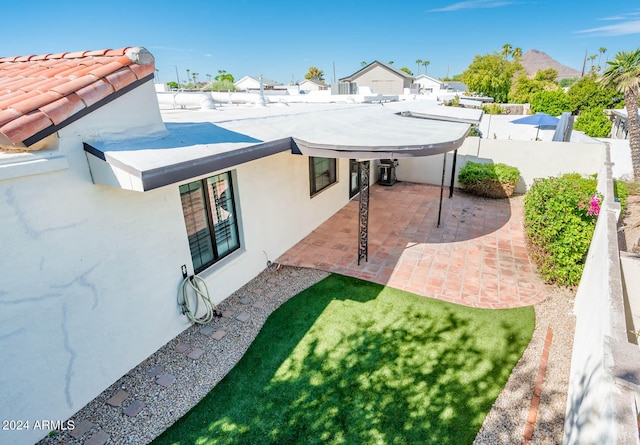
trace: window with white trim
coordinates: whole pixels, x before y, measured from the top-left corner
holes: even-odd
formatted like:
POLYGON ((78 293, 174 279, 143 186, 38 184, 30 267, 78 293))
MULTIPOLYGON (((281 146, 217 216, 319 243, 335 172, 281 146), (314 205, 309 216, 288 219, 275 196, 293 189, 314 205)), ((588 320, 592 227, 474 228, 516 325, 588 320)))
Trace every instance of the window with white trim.
POLYGON ((180 194, 191 254, 195 273, 200 272, 235 250, 239 249, 240 245, 231 173, 227 172, 180 186, 180 194))

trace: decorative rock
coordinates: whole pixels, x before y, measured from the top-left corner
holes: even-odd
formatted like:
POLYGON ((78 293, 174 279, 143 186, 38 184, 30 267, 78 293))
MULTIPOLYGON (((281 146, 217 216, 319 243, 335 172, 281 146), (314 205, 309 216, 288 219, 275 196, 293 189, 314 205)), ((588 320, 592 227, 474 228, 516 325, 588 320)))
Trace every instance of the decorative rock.
POLYGON ((207 326, 202 327, 199 332, 203 334, 203 335, 210 336, 213 331, 213 327, 207 325, 207 326))
POLYGON ((128 407, 124 409, 124 414, 125 414, 130 417, 134 417, 135 416, 145 407, 145 403, 142 402, 137 400, 134 400, 128 407))
POLYGON ((164 371, 164 368, 163 367, 159 365, 154 365, 156 366, 152 366, 146 373, 149 377, 155 377, 160 374, 164 371))
POLYGON ((93 423, 88 420, 84 419, 79 424, 75 425, 74 429, 70 432, 71 437, 75 438, 79 438, 95 426, 93 423))
POLYGON ((88 440, 84 442, 84 445, 103 445, 108 441, 110 440, 110 436, 105 432, 103 431, 99 431, 90 437, 88 440))
POLYGON ((120 406, 124 400, 128 397, 129 393, 123 390, 120 390, 106 402, 108 404, 115 407, 120 406))
POLYGON ((195 360, 200 359, 205 352, 205 350, 198 348, 194 348, 188 355, 188 357, 193 359, 195 360))
POLYGON ((164 387, 168 387, 172 385, 175 381, 177 377, 171 374, 163 374, 156 379, 156 383, 164 387))
POLYGON ((236 320, 243 322, 247 321, 250 318, 250 314, 246 312, 243 312, 236 316, 236 320))
POLYGON ((219 330, 214 333, 213 332, 212 338, 216 340, 221 340, 225 335, 226 337, 226 332, 223 330, 219 330))
POLYGON ((259 309, 264 309, 265 305, 266 304, 262 301, 258 301, 252 306, 259 309))
POLYGON ((189 344, 182 342, 180 343, 178 343, 175 348, 174 351, 180 353, 184 353, 188 351, 191 347, 189 344))
POLYGON ((240 299, 240 303, 244 305, 247 305, 251 303, 251 299, 247 297, 240 299))
POLYGON ((234 313, 231 311, 227 310, 222 313, 222 317, 226 318, 230 318, 233 317, 234 313))

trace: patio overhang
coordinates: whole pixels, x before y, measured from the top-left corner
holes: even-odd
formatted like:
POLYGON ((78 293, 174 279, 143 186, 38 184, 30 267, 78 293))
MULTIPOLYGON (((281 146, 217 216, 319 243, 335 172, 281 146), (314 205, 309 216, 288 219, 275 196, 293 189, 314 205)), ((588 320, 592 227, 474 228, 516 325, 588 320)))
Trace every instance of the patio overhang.
MULTIPOLYGON (((424 117, 416 120, 397 111, 397 107, 358 104, 327 110, 293 114, 289 112, 275 115, 260 115, 256 117, 224 119, 224 112, 215 111, 185 114, 180 116, 205 120, 200 122, 166 122, 166 132, 143 138, 116 140, 88 140, 84 144, 94 182, 129 190, 146 191, 195 178, 209 173, 282 152, 311 156, 358 159, 380 159, 437 155, 456 150, 464 141, 471 127, 465 116, 463 120, 453 118, 439 119, 423 116, 418 110, 409 111, 412 117, 424 117)), ((449 113, 459 114, 460 110, 431 106, 434 116, 443 109, 449 113)))

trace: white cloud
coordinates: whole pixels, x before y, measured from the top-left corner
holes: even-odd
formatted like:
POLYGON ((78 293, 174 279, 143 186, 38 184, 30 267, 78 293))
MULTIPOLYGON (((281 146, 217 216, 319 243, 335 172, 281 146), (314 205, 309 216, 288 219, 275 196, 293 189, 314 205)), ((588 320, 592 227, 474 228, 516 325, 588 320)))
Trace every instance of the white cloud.
POLYGON ((447 6, 430 10, 428 12, 444 12, 455 11, 465 9, 495 8, 509 5, 516 3, 509 0, 467 0, 465 1, 458 2, 447 6))
POLYGON ((615 24, 578 31, 576 32, 585 36, 618 36, 634 34, 640 34, 640 20, 632 20, 630 21, 623 22, 615 24))

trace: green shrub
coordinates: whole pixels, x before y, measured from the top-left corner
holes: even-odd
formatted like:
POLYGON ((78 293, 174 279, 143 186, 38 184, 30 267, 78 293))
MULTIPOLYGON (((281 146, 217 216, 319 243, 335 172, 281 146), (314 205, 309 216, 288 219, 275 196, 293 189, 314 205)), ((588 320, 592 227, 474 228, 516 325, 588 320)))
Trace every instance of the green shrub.
POLYGON ((589 215, 587 211, 589 200, 596 190, 596 179, 583 177, 578 174, 568 174, 560 177, 554 177, 536 180, 524 197, 525 231, 528 238, 531 255, 538 267, 538 272, 546 282, 566 286, 577 285, 581 277, 592 236, 595 228, 596 216, 589 215))
POLYGON ((611 122, 604 113, 603 109, 599 108, 590 108, 582 111, 575 121, 574 129, 582 131, 587 135, 593 137, 606 137, 610 135, 612 124, 611 122))
POLYGON ((570 99, 564 91, 559 91, 542 91, 534 93, 531 100, 531 109, 534 113, 543 112, 556 117, 564 112, 572 111, 570 99))
POLYGON ((483 111, 488 114, 499 115, 499 114, 503 114, 504 110, 503 109, 500 105, 496 103, 491 103, 493 104, 483 106, 483 111))
POLYGON ((517 168, 500 163, 496 164, 484 164, 469 162, 459 171, 458 180, 464 190, 479 196, 494 198, 505 198, 510 197, 513 193, 520 177, 520 173, 517 168))

